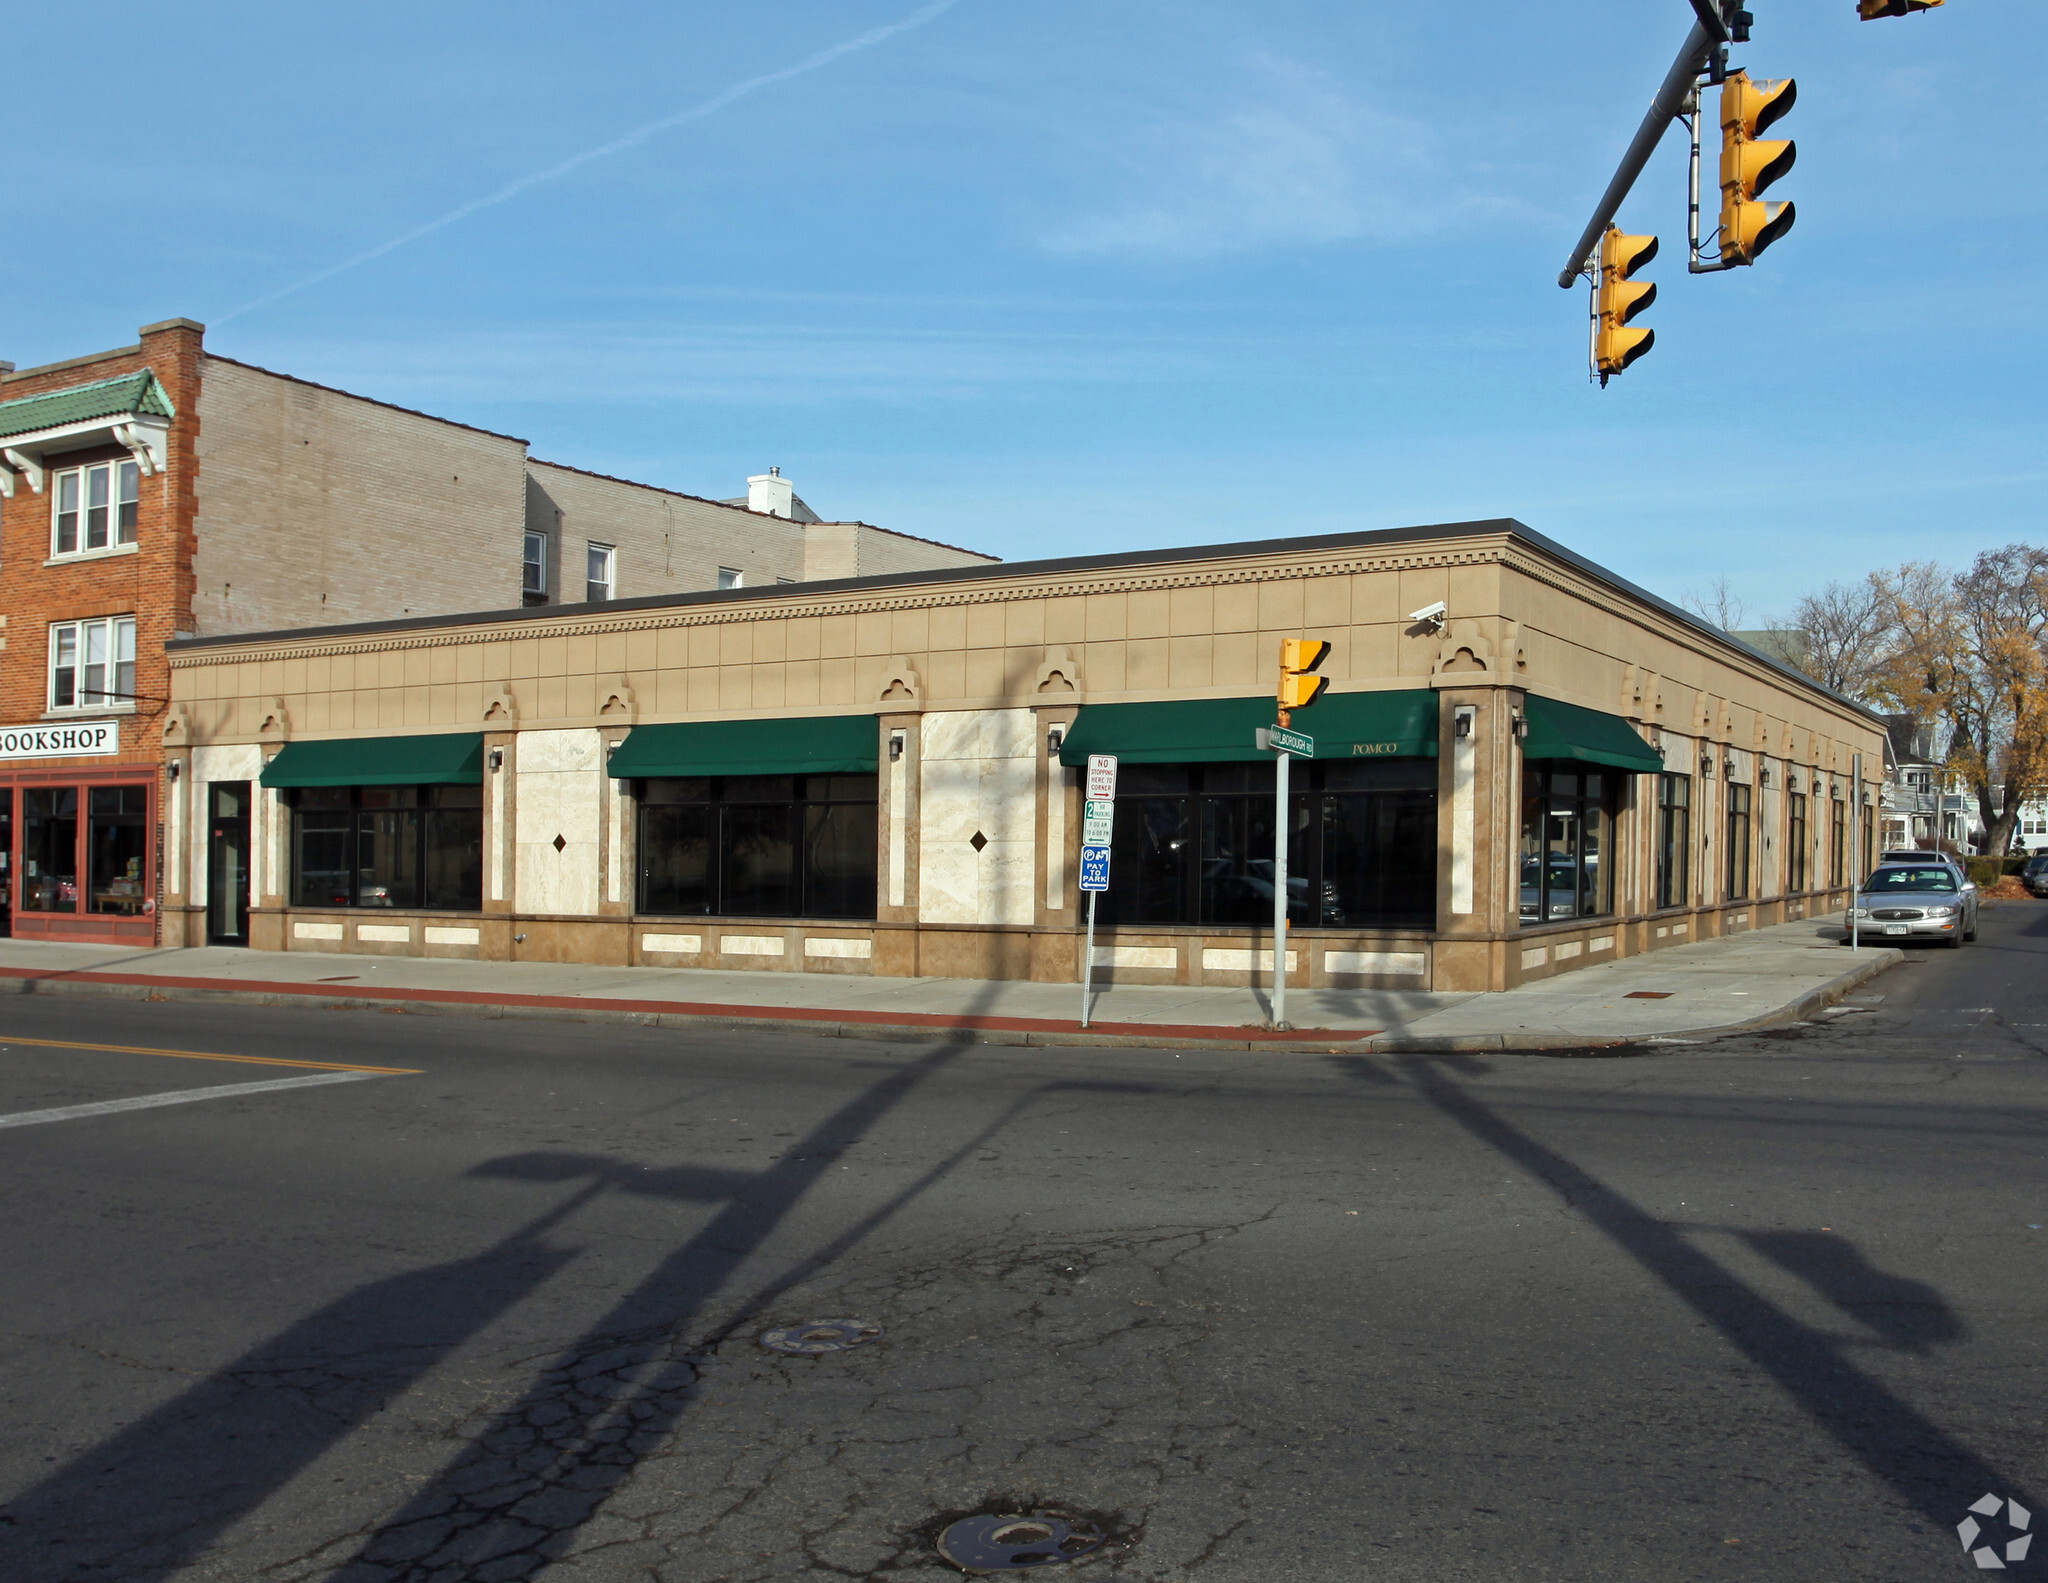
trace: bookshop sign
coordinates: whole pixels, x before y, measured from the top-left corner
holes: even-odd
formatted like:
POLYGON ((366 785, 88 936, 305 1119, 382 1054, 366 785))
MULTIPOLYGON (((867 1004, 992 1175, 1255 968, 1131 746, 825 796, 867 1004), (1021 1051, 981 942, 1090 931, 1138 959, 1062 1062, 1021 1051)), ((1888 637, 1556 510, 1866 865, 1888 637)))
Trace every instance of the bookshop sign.
POLYGON ((118 721, 107 720, 55 726, 0 728, 0 761, 12 761, 85 756, 112 756, 120 750, 118 721))

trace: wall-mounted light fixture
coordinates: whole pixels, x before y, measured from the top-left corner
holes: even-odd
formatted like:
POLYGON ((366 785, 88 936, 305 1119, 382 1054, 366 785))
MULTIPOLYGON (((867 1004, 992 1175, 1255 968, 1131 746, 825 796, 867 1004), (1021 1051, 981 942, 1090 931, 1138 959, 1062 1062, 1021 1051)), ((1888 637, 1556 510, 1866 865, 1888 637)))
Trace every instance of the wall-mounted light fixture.
POLYGON ((895 762, 901 760, 905 751, 906 733, 901 730, 892 730, 889 735, 888 748, 890 762, 895 762))
POLYGON ((491 748, 488 754, 488 767, 493 772, 501 771, 503 764, 503 748, 491 748))
POLYGON ((1529 732, 1529 724, 1526 715, 1517 712, 1513 718, 1513 734, 1517 741, 1526 740, 1529 732))
POLYGON ((171 782, 177 782, 181 776, 183 764, 182 760, 174 759, 169 762, 168 769, 168 775, 171 782))
POLYGON ((1821 794, 1823 790, 1823 781, 1817 776, 1812 779, 1811 788, 1812 794, 1817 796, 1821 794))
POLYGON ((1724 778, 1733 778, 1737 769, 1735 762, 1731 757, 1723 760, 1723 770, 1724 778))
POLYGON ((1048 756, 1057 758, 1064 743, 1065 724, 1055 723, 1048 728, 1046 741, 1048 756))
POLYGON ((1703 778, 1711 778, 1713 774, 1713 759, 1711 754, 1703 753, 1700 758, 1700 773, 1703 778))
POLYGON ((1472 711, 1461 709, 1454 714, 1454 737, 1461 739, 1471 738, 1474 719, 1472 711))
POLYGON ((1771 785, 1771 772, 1768 766, 1760 766, 1758 770, 1758 780, 1760 785, 1767 787, 1771 785))

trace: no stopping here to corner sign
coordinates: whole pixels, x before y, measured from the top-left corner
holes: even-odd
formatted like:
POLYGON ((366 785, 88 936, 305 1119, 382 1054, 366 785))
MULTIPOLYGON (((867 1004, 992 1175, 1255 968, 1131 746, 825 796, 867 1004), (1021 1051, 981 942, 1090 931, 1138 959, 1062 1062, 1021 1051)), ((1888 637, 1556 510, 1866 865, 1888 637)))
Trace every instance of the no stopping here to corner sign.
POLYGON ((1085 797, 1089 800, 1107 800, 1115 798, 1118 759, 1115 755, 1097 754, 1088 758, 1085 797))

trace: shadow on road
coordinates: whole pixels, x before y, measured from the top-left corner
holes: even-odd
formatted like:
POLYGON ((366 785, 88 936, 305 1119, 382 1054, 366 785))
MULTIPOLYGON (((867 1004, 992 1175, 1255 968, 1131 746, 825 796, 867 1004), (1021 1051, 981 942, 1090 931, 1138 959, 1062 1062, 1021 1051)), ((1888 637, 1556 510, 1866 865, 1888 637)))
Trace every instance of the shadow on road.
POLYGON ((576 1186, 559 1205, 478 1257, 372 1284, 313 1315, 50 1475, 0 1514, 0 1576, 7 1583, 46 1583, 97 1576, 147 1583, 187 1567, 217 1539, 572 1260, 575 1251, 543 1247, 540 1236, 604 1193, 627 1192, 725 1206, 578 1337, 398 1512, 366 1533, 327 1540, 335 1583, 483 1577, 517 1583, 559 1556, 640 1461, 669 1437, 692 1399, 701 1352, 754 1323, 792 1288, 821 1271, 969 1159, 1057 1082, 1034 1086, 910 1184, 738 1303, 713 1336, 687 1337, 688 1328, 851 1146, 930 1078, 973 1047, 967 1035, 899 1065, 814 1126, 767 1169, 749 1173, 685 1166, 644 1169, 604 1156, 528 1152, 485 1163, 473 1174, 576 1186))
POLYGON ((1965 1326, 1935 1288, 1923 1282, 1887 1273, 1868 1263, 1852 1242, 1835 1232, 1739 1232, 1752 1248, 1803 1282, 1841 1311, 1875 1330, 1891 1346, 1926 1356, 1938 1344, 1963 1339, 1965 1326))
MULTIPOLYGON (((1836 1443, 1930 1522, 1952 1527, 1974 1500, 1993 1490, 2038 1510, 2039 1504, 2007 1471, 1995 1468, 1855 1364, 1850 1353, 1858 1344, 1819 1331, 1787 1313, 1685 1239, 1684 1234, 1513 1124, 1427 1059, 1407 1059, 1398 1067, 1423 1098, 1465 1131, 1533 1175, 1717 1331, 1795 1401, 1836 1443)), ((1961 1334, 1960 1322, 1932 1288, 1875 1270, 1841 1238, 1828 1238, 1823 1248, 1801 1234, 1755 1234, 1751 1244, 1849 1314, 1877 1328, 1893 1344, 1918 1351, 1961 1334)), ((1350 1071, 1363 1059, 1348 1056, 1333 1064, 1350 1071)))
POLYGON ((0 1577, 14 1583, 93 1577, 156 1579, 186 1564, 244 1513, 254 1509, 354 1429, 395 1401, 470 1338, 519 1303, 574 1259, 575 1250, 547 1245, 543 1237, 600 1192, 591 1185, 476 1256, 373 1282, 312 1314, 46 1477, 6 1507, 0 1538, 0 1577))

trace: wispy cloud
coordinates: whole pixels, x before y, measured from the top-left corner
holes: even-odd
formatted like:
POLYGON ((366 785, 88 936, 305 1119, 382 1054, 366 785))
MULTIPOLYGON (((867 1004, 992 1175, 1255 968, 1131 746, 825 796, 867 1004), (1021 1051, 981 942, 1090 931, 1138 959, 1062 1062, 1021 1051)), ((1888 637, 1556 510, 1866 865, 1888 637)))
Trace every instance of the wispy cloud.
POLYGON ((486 195, 459 205, 428 222, 213 318, 220 325, 380 258, 451 225, 591 163, 639 146, 657 135, 711 115, 759 89, 804 75, 839 59, 926 24, 957 4, 959 0, 933 0, 908 16, 871 29, 813 53, 788 66, 746 79, 695 105, 642 126, 626 134, 520 178, 486 195))
POLYGON ((1122 136, 1119 145, 1125 189, 1108 202, 1043 229, 1039 242, 1053 253, 1200 257, 1254 249, 1353 240, 1402 242, 1480 210, 1510 210, 1522 206, 1456 187, 1438 134, 1418 120, 1366 103, 1308 66, 1264 56, 1251 63, 1249 84, 1229 104, 1165 114, 1122 136))

